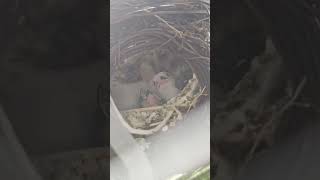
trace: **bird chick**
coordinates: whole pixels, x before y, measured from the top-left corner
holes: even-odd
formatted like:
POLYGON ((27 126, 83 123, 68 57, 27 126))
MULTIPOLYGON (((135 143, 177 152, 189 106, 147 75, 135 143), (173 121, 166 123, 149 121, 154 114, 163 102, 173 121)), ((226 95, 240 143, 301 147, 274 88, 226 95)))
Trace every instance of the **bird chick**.
POLYGON ((156 106, 161 104, 161 98, 151 91, 149 90, 145 90, 147 91, 143 93, 141 97, 142 99, 141 106, 144 107, 149 107, 156 106))
MULTIPOLYGON (((126 110, 141 107, 148 107, 158 105, 160 101, 154 94, 155 93, 150 93, 146 94, 143 92, 149 91, 153 88, 151 84, 153 76, 156 74, 151 63, 150 59, 143 59, 152 57, 147 56, 140 59, 143 60, 138 66, 138 70, 142 79, 141 81, 135 82, 128 81, 126 82, 120 82, 116 80, 111 82, 111 94, 114 99, 115 103, 120 110, 126 110), (141 97, 145 94, 145 98, 141 97)), ((128 66, 128 73, 130 68, 134 66, 128 66)))
POLYGON ((140 75, 142 79, 146 82, 150 82, 156 73, 156 72, 160 72, 158 70, 158 68, 160 61, 156 51, 152 50, 147 52, 139 58, 139 65, 140 75))
POLYGON ((155 74, 156 74, 151 64, 152 63, 146 62, 142 62, 140 65, 139 69, 140 71, 140 75, 143 81, 144 80, 146 82, 147 82, 151 81, 155 74))
POLYGON ((175 79, 166 72, 160 72, 154 76, 152 80, 154 88, 156 89, 161 97, 162 98, 167 101, 172 98, 176 96, 179 92, 179 90, 175 85, 175 79))
POLYGON ((110 86, 111 94, 111 95, 114 100, 116 105, 119 110, 127 110, 140 107, 139 106, 139 102, 142 89, 148 89, 149 85, 145 82, 143 81, 139 81, 137 82, 131 83, 111 82, 111 88, 110 86))

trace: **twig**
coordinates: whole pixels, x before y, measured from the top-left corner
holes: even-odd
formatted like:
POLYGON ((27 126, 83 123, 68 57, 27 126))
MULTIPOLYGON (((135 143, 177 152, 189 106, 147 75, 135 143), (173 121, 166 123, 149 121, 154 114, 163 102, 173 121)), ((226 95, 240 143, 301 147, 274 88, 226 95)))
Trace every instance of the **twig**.
POLYGON ((176 33, 175 36, 171 38, 162 44, 156 49, 159 49, 163 47, 163 46, 167 44, 171 41, 176 38, 176 33))
POLYGON ((200 59, 204 59, 210 61, 210 58, 209 57, 201 56, 196 56, 198 57, 187 58, 185 58, 189 60, 200 59))
POLYGON ((176 111, 178 115, 177 119, 180 120, 184 119, 183 118, 182 114, 174 105, 174 110, 176 111))
MULTIPOLYGON (((176 32, 177 35, 178 33, 181 39, 183 37, 182 33, 183 34, 182 32, 178 30, 167 22, 167 21, 160 17, 159 15, 155 14, 154 15, 155 17, 164 23, 175 32, 176 32)), ((148 13, 150 13, 150 11, 146 9, 144 11, 148 13)))
POLYGON ((168 121, 172 115, 174 111, 169 111, 167 115, 164 119, 164 120, 160 121, 162 122, 154 128, 147 130, 140 129, 136 129, 130 126, 124 119, 125 118, 119 118, 121 122, 128 130, 131 134, 144 135, 149 135, 153 134, 161 129, 168 121))
MULTIPOLYGON (((190 49, 189 50, 193 52, 193 54, 200 56, 201 56, 201 54, 193 48, 190 44, 191 43, 186 42, 185 43, 190 49)), ((183 48, 186 49, 188 48, 183 48)))
POLYGON ((206 88, 204 87, 200 92, 199 94, 195 96, 195 97, 190 104, 188 109, 187 111, 188 113, 191 109, 191 107, 194 107, 197 102, 198 98, 203 95, 203 93, 206 88))
POLYGON ((291 106, 293 105, 295 100, 297 99, 300 94, 302 90, 305 85, 307 79, 306 78, 305 76, 302 81, 299 84, 296 90, 294 95, 290 100, 281 110, 279 114, 280 115, 284 112, 291 106))
POLYGON ((190 24, 196 24, 203 21, 208 20, 210 20, 210 17, 207 17, 193 22, 190 24))
POLYGON ((294 105, 295 100, 297 99, 306 83, 306 77, 304 77, 302 81, 299 84, 296 90, 294 95, 281 109, 281 110, 276 113, 273 114, 268 122, 263 126, 254 143, 254 144, 250 150, 250 151, 247 158, 246 163, 251 159, 252 159, 253 154, 255 151, 257 147, 263 138, 263 134, 264 135, 266 130, 276 119, 280 118, 283 114, 290 106, 294 105))
POLYGON ((168 107, 172 107, 174 105, 165 105, 161 106, 156 106, 141 108, 132 109, 123 111, 121 111, 121 113, 125 113, 136 112, 151 111, 158 110, 168 107))
POLYGON ((119 44, 118 49, 118 62, 120 62, 121 58, 121 45, 119 40, 118 42, 118 46, 119 44))
POLYGON ((152 121, 152 118, 156 116, 156 113, 152 113, 148 118, 146 121, 148 123, 152 121))
POLYGON ((162 122, 154 122, 156 123, 152 123, 149 125, 150 127, 155 126, 161 123, 162 122))

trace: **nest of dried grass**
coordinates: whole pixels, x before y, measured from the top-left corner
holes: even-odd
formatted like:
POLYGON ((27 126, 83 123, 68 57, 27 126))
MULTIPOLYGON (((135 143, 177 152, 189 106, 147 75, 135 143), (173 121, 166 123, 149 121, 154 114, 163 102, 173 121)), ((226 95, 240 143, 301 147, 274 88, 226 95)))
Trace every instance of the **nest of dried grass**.
MULTIPOLYGON (((111 1, 111 28, 110 41, 111 45, 110 64, 110 70, 111 74, 115 73, 118 67, 126 63, 129 58, 149 51, 162 49, 173 54, 179 54, 181 60, 188 64, 199 81, 199 85, 206 88, 206 94, 209 94, 210 88, 210 11, 208 3, 198 0, 157 1, 153 2, 133 0, 128 0, 124 1, 111 1)), ((202 102, 210 97, 208 96, 199 100, 202 102)))
POLYGON ((160 130, 165 131, 168 129, 168 126, 175 126, 176 122, 183 119, 183 114, 189 112, 191 108, 194 108, 197 103, 199 99, 203 95, 204 89, 199 88, 197 78, 195 76, 191 79, 182 91, 175 97, 171 99, 163 105, 159 106, 127 110, 128 111, 122 111, 121 113, 126 121, 122 121, 122 124, 128 129, 130 133, 134 134, 143 135, 150 135, 160 130))
POLYGON ((123 124, 132 134, 145 135, 150 135, 173 124, 178 120, 182 118, 182 114, 190 110, 191 107, 195 107, 195 103, 199 104, 209 99, 210 85, 210 10, 209 2, 198 0, 155 1, 151 2, 147 1, 129 0, 124 1, 111 1, 111 26, 110 43, 111 47, 110 56, 110 70, 111 76, 118 73, 120 68, 126 65, 135 64, 129 61, 134 61, 135 57, 151 52, 165 52, 180 57, 175 61, 182 61, 189 66, 194 76, 180 93, 179 95, 161 106, 123 111, 122 112, 124 119, 120 118, 123 124))

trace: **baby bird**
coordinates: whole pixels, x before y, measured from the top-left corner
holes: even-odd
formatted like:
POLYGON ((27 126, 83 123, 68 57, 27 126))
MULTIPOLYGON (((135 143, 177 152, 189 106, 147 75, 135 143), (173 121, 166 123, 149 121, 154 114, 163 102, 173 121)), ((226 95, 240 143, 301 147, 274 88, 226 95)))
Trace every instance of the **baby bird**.
POLYGON ((166 72, 160 72, 154 76, 152 80, 153 84, 154 87, 159 94, 161 98, 162 98, 167 101, 172 98, 176 96, 179 92, 179 90, 175 85, 175 79, 166 72))
POLYGON ((140 75, 143 81, 148 82, 150 82, 155 74, 156 74, 151 64, 152 63, 146 62, 142 62, 144 63, 141 63, 139 68, 140 72, 140 75))
POLYGON ((139 102, 141 91, 148 88, 148 84, 143 81, 133 82, 135 83, 130 83, 112 82, 112 80, 110 85, 111 85, 110 89, 111 91, 111 95, 113 98, 118 109, 121 110, 127 110, 140 107, 139 106, 139 102))
POLYGON ((146 89, 146 91, 142 93, 141 98, 141 107, 149 107, 156 106, 161 104, 161 98, 155 94, 155 93, 148 89, 147 91, 146 89))

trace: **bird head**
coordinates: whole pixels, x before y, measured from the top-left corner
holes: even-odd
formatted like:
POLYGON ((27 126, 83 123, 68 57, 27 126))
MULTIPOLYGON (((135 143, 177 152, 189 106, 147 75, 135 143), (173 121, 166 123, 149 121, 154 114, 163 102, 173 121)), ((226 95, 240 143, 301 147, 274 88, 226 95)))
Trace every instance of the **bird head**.
POLYGON ((174 83, 174 79, 168 74, 170 73, 164 72, 160 72, 154 76, 152 80, 153 86, 157 89, 161 89, 161 88, 170 84, 174 83))
POLYGON ((152 84, 156 91, 157 92, 159 93, 160 97, 166 100, 166 101, 177 95, 179 91, 176 87, 175 84, 175 79, 166 72, 161 72, 157 74, 156 74, 153 79, 152 82, 154 84, 152 84))

